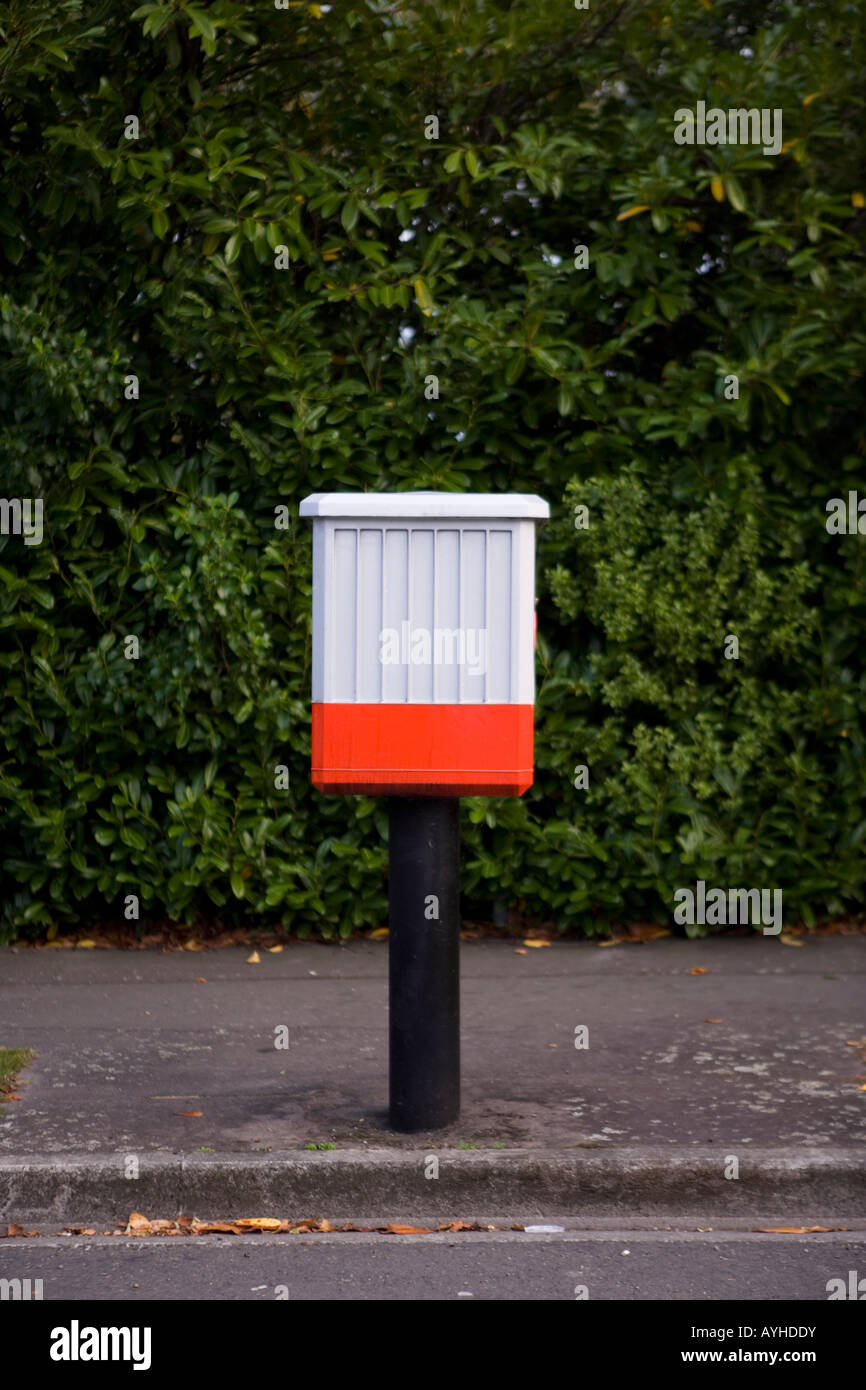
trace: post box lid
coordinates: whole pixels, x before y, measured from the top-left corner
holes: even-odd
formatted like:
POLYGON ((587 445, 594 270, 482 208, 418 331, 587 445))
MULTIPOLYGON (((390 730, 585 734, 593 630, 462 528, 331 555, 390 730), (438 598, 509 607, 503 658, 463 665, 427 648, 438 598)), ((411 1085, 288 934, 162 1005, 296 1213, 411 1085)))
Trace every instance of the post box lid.
POLYGON ((542 520, 550 518, 549 504, 537 495, 459 493, 439 491, 404 491, 406 492, 315 493, 302 500, 299 511, 301 518, 374 518, 521 519, 526 518, 542 520))

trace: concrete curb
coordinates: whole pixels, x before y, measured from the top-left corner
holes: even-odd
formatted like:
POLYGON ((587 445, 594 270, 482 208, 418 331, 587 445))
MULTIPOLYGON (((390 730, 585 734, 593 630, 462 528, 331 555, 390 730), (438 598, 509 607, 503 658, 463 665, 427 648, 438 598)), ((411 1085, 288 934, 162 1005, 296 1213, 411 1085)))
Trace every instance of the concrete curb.
POLYGON ((551 1213, 581 1217, 744 1217, 780 1213, 786 1224, 811 1224, 829 1217, 856 1219, 866 1216, 866 1151, 853 1148, 740 1149, 738 1180, 724 1178, 727 1156, 719 1150, 657 1146, 565 1151, 517 1150, 494 1151, 365 1149, 257 1154, 137 1154, 138 1178, 127 1177, 129 1154, 76 1154, 56 1158, 0 1157, 0 1223, 57 1225, 114 1222, 137 1210, 153 1218, 187 1214, 213 1219, 257 1215, 338 1219, 432 1217, 473 1219, 477 1212, 519 1220, 551 1213), (428 1178, 434 1157, 438 1163, 438 1179, 428 1178))

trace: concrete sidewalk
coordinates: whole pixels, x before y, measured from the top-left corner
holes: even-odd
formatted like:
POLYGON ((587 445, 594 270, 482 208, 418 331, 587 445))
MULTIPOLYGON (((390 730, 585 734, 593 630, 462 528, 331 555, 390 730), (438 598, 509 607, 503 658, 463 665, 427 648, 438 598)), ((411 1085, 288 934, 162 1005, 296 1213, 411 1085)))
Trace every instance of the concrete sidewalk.
POLYGON ((164 1202, 207 1203, 208 1214, 287 1194, 330 1214, 421 1210, 464 1215, 469 1200, 476 1210, 630 1211, 681 1210, 792 1210, 853 1215, 866 1213, 866 988, 866 936, 807 938, 798 950, 771 938, 721 938, 608 947, 568 942, 519 954, 505 941, 462 943, 463 1110, 459 1125, 427 1136, 394 1136, 387 1126, 387 943, 291 944, 248 965, 249 948, 173 953, 17 949, 0 950, 0 1046, 34 1048, 39 1054, 0 1123, 0 1216, 31 1221, 39 1210, 69 1219, 104 1219, 85 1204, 103 1192, 101 1211, 145 1206, 114 1181, 121 1156, 135 1156, 164 1202), (416 1178, 421 1155, 448 1153, 451 1191, 416 1178), (736 1156, 749 1181, 719 1179, 727 1155, 736 1156), (575 1027, 588 1027, 588 1049, 575 1048, 575 1027), (288 1028, 289 1050, 275 1048, 277 1029, 288 1028), (335 1145, 335 1152, 310 1152, 313 1144, 335 1145))

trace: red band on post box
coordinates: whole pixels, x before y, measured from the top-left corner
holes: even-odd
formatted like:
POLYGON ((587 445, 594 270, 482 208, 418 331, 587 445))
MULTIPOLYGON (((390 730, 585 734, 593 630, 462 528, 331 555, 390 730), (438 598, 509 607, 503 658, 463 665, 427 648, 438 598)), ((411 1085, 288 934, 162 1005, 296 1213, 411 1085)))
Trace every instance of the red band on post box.
POLYGON ((332 793, 407 795, 473 795, 510 796, 523 794, 533 783, 533 705, 516 704, 368 704, 320 703, 312 705, 312 782, 319 790, 332 793))

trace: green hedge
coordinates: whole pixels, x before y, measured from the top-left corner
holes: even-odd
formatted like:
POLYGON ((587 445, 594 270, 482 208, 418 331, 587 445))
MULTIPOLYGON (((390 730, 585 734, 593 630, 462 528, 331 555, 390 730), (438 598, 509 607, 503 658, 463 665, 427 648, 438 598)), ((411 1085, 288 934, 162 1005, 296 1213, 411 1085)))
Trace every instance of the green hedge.
POLYGON ((468 913, 487 916, 492 901, 588 934, 624 918, 671 920, 674 888, 694 883, 783 888, 788 922, 863 910, 865 540, 826 532, 827 500, 866 487, 862 414, 864 343, 863 39, 859 6, 779 3, 520 4, 298 6, 55 2, 2 7, 0 75, 0 450, 4 496, 45 498, 43 544, 0 536, 2 938, 123 917, 127 894, 141 898, 141 920, 219 918, 330 936, 383 922, 387 821, 379 801, 321 796, 309 788, 310 539, 296 506, 313 489, 538 491, 553 507, 540 544, 536 785, 521 799, 465 802, 463 879, 468 913), (783 110, 784 150, 675 144, 674 112, 698 103, 783 110))

